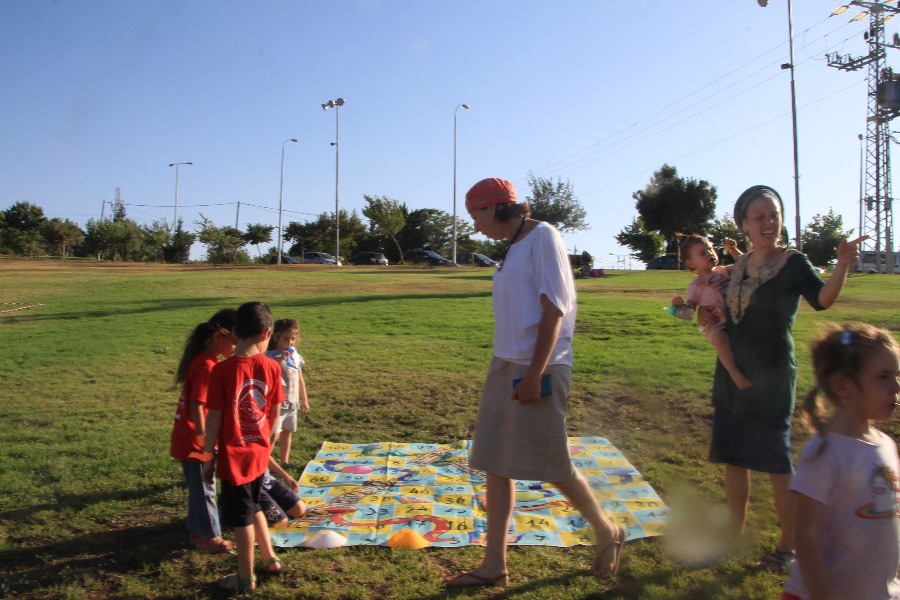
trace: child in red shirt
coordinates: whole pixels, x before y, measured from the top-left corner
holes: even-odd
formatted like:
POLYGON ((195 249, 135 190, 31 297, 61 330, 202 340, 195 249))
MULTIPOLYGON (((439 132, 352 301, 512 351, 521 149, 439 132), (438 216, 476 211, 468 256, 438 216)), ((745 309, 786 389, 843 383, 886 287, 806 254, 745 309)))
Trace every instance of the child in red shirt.
POLYGON ((213 451, 218 441, 218 465, 215 471, 221 482, 219 506, 223 526, 234 528, 237 547, 238 573, 220 579, 216 585, 224 590, 247 591, 255 589, 256 579, 253 573, 254 545, 258 544, 263 567, 267 573, 280 573, 283 567, 272 546, 265 517, 259 505, 260 484, 267 469, 271 448, 270 442, 272 425, 278 418, 279 406, 284 400, 280 364, 264 355, 272 331, 273 319, 269 308, 261 302, 249 302, 238 308, 235 323, 237 343, 233 356, 214 367, 210 379, 207 404, 209 409, 203 457, 205 462, 203 470, 204 478, 211 482, 216 459, 213 451))
POLYGON ((196 325, 187 339, 181 360, 177 369, 175 383, 182 386, 171 435, 170 455, 181 463, 188 490, 188 502, 187 523, 190 544, 199 551, 214 553, 224 553, 232 550, 232 544, 221 537, 215 482, 205 483, 202 478, 202 464, 196 457, 203 447, 207 409, 206 404, 210 373, 221 357, 229 357, 235 350, 234 322, 236 311, 232 309, 222 309, 207 321, 196 325))

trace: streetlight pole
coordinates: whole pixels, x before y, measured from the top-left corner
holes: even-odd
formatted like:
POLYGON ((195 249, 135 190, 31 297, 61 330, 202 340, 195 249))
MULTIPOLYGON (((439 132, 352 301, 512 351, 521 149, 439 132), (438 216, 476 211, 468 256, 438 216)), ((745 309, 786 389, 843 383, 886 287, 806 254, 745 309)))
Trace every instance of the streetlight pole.
POLYGON ((173 226, 173 236, 175 235, 177 226, 178 196, 179 178, 179 166, 184 165, 193 165, 193 162, 180 162, 178 163, 173 163, 169 164, 169 168, 174 166, 176 169, 175 188, 175 201, 174 205, 173 226))
POLYGON ((339 108, 345 104, 343 97, 328 101, 321 105, 324 111, 330 108, 335 108, 336 120, 336 133, 335 140, 332 144, 335 148, 335 158, 336 162, 335 173, 335 217, 336 239, 335 264, 338 265, 340 254, 340 236, 339 213, 339 108))
POLYGON ((283 232, 282 223, 283 199, 284 166, 285 145, 289 142, 297 143, 299 139, 291 138, 283 141, 281 152, 281 173, 280 182, 279 205, 278 239, 277 264, 282 264, 283 232))
MULTIPOLYGON (((799 164, 796 103, 793 40, 792 17, 792 0, 787 0, 789 39, 789 63, 780 65, 782 69, 790 69, 791 106, 792 112, 793 152, 794 174, 795 210, 796 246, 798 251, 802 251, 799 176, 799 164)), ((769 0, 757 0, 761 7, 767 6, 769 0)))
POLYGON ((451 261, 456 265, 457 247, 457 210, 456 206, 457 186, 457 116, 459 108, 469 109, 470 105, 463 103, 457 105, 454 110, 454 129, 453 164, 453 213, 452 236, 452 248, 451 261))

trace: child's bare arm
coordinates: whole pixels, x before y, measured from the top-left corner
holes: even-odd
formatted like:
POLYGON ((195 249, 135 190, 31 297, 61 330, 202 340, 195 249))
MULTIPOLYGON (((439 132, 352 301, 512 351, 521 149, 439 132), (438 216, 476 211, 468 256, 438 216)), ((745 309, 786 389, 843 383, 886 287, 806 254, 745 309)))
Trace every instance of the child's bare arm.
POLYGON ((734 259, 736 259, 743 254, 737 247, 737 243, 734 239, 726 237, 723 242, 723 246, 726 252, 734 259))
POLYGON ((189 411, 191 420, 194 425, 197 445, 202 449, 204 444, 206 427, 206 419, 205 412, 201 404, 196 400, 189 400, 189 411))
POLYGON ((222 418, 222 411, 218 410, 210 410, 207 415, 206 420, 206 432, 203 450, 203 455, 201 459, 204 463, 202 471, 202 477, 204 481, 211 484, 213 482, 214 464, 214 455, 215 447, 221 426, 222 418))
POLYGON ((300 407, 303 414, 309 413, 309 404, 307 394, 307 390, 303 374, 301 369, 299 375, 299 391, 300 407))
POLYGON ((692 309, 696 308, 696 304, 690 300, 686 300, 680 296, 675 296, 672 301, 672 305, 678 307, 683 306, 687 306, 692 309))
POLYGON ((270 471, 273 473, 283 481, 296 493, 299 491, 299 485, 297 481, 280 466, 276 460, 270 456, 268 466, 270 471))
POLYGON ((823 523, 826 509, 825 505, 803 494, 794 492, 795 501, 796 535, 795 539, 800 571, 806 588, 811 598, 827 600, 832 598, 827 583, 826 568, 820 545, 821 528, 823 523))

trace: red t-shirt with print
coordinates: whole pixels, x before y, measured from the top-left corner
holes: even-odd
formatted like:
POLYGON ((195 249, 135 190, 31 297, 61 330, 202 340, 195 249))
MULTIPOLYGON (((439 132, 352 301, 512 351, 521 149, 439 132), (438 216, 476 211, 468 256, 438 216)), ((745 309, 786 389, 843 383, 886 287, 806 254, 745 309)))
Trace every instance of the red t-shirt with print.
POLYGON ((250 357, 233 356, 215 366, 211 373, 208 394, 208 410, 222 410, 222 423, 218 436, 218 463, 216 475, 235 486, 246 484, 261 476, 266 470, 271 449, 270 440, 271 429, 270 414, 284 401, 284 393, 281 381, 281 369, 280 364, 261 353, 250 357))
POLYGON ((217 356, 202 350, 190 363, 186 372, 179 399, 171 435, 170 454, 174 459, 197 461, 189 456, 192 452, 202 452, 202 448, 196 444, 196 427, 190 412, 190 402, 195 401, 199 403, 205 415, 207 395, 211 371, 219 361, 217 356))

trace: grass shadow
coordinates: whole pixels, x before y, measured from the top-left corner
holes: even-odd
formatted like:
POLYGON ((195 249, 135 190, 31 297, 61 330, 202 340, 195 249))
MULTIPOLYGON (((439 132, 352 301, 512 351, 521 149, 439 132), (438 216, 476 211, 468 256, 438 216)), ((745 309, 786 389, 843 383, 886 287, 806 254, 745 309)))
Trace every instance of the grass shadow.
POLYGON ((83 510, 93 505, 116 501, 146 500, 148 498, 153 498, 160 494, 171 491, 176 485, 157 485, 150 487, 133 490, 117 491, 111 492, 107 491, 90 494, 67 496, 61 501, 30 505, 26 507, 0 512, 0 523, 9 522, 20 522, 25 521, 44 511, 51 510, 58 510, 63 506, 77 510, 83 510))
POLYGON ((136 300, 128 303, 121 303, 111 308, 90 308, 79 311, 57 312, 42 314, 37 312, 19 315, 12 315, 5 318, 4 323, 20 323, 47 321, 74 320, 86 318, 100 318, 112 316, 122 316, 199 309, 218 310, 223 304, 223 297, 209 297, 207 298, 182 298, 162 300, 150 302, 136 300))
POLYGON ((306 307, 327 306, 341 304, 362 303, 410 300, 425 300, 444 299, 448 300, 491 297, 491 291, 471 291, 473 292, 450 293, 396 294, 342 296, 326 299, 320 298, 302 299, 286 301, 280 304, 287 307, 306 307))
POLYGON ((109 580, 110 575, 119 576, 142 573, 172 558, 173 549, 184 544, 183 519, 174 519, 167 522, 131 526, 99 533, 91 533, 35 546, 0 550, 0 568, 5 574, 0 592, 7 596, 42 597, 48 590, 71 584, 77 584, 85 579, 100 578, 109 580))

